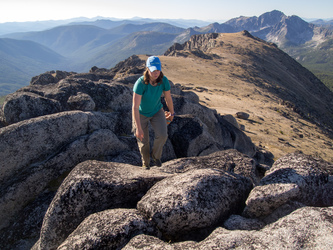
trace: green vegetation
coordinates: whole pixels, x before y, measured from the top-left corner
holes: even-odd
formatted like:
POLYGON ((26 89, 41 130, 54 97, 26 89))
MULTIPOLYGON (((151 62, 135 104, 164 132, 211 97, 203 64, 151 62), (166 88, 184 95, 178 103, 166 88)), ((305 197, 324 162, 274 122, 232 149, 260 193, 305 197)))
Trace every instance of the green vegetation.
POLYGON ((30 80, 32 77, 54 69, 58 69, 59 65, 65 60, 63 57, 51 50, 37 43, 29 41, 22 41, 4 38, 0 38, 0 96, 6 95, 14 92, 21 87, 29 85, 30 80))
POLYGON ((19 89, 25 86, 29 85, 29 83, 24 84, 14 83, 0 83, 0 96, 3 96, 13 93, 19 89))
POLYGON ((0 108, 3 104, 6 96, 0 96, 0 108))
POLYGON ((319 78, 333 93, 333 70, 331 71, 321 71, 316 69, 316 67, 315 67, 304 65, 307 68, 314 74, 315 74, 317 78, 319 78))
POLYGON ((294 54, 298 62, 308 69, 313 73, 333 92, 333 49, 332 51, 333 45, 333 39, 330 39, 323 43, 319 46, 309 51, 308 49, 300 48, 298 55, 294 54))

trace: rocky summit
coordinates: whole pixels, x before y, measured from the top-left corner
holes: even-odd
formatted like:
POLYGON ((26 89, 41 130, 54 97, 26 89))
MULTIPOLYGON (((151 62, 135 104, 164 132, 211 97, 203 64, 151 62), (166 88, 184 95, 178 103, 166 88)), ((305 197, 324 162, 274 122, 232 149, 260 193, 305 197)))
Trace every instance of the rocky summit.
POLYGON ((134 55, 111 69, 92 68, 88 73, 50 71, 33 78, 30 84, 7 97, 1 109, 0 148, 0 249, 212 249, 247 248, 333 249, 333 181, 332 146, 330 136, 332 129, 332 93, 316 78, 275 46, 253 37, 247 31, 235 34, 210 34, 193 36, 187 43, 174 45, 161 57, 163 73, 169 78, 176 114, 174 121, 168 127, 168 140, 163 150, 162 167, 153 167, 149 170, 143 169, 135 137, 132 133, 132 88, 135 81, 144 72, 147 55, 134 55), (321 153, 306 154, 299 149, 312 150, 312 143, 317 143, 319 139, 327 143, 321 153), (286 126, 297 132, 297 137, 290 136, 286 126), (277 125, 282 132, 273 133, 277 125), (264 142, 263 135, 271 139, 264 142), (303 140, 303 144, 295 145, 303 140))

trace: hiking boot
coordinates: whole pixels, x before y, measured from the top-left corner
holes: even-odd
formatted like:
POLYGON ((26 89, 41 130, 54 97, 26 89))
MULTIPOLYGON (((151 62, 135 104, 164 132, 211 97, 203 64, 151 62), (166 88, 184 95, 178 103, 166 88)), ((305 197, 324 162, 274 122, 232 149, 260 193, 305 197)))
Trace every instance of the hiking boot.
POLYGON ((142 165, 142 168, 146 170, 149 170, 150 168, 150 166, 144 165, 142 165))
POLYGON ((153 159, 155 163, 155 164, 157 167, 161 167, 162 165, 162 164, 161 160, 157 159, 153 159))

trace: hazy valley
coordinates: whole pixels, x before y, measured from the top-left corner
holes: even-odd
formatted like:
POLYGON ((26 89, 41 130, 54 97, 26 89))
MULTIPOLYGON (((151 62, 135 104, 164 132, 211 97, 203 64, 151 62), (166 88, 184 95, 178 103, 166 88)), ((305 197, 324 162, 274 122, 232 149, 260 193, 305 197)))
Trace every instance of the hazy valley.
POLYGON ((1 33, 8 32, 0 37, 0 53, 2 59, 0 63, 0 83, 1 89, 0 96, 13 92, 20 87, 28 85, 31 77, 50 70, 62 70, 80 72, 87 72, 91 67, 95 66, 108 69, 114 66, 120 61, 134 54, 163 54, 173 43, 185 43, 192 35, 210 33, 232 33, 247 30, 252 34, 262 39, 276 44, 287 53, 314 72, 330 88, 332 81, 332 57, 331 42, 333 32, 329 23, 310 24, 295 16, 289 17, 278 11, 272 11, 257 17, 238 17, 221 24, 215 23, 204 26, 189 26, 196 23, 182 23, 166 19, 168 23, 145 20, 120 21, 102 20, 75 22, 54 27, 44 30, 29 32, 10 33, 8 27, 4 27, 1 33))

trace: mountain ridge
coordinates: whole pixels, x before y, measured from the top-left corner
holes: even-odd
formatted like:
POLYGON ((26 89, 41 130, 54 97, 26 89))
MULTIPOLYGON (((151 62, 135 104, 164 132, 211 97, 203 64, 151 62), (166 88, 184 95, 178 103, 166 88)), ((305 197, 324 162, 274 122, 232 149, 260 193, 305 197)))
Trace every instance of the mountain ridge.
POLYGON ((245 130, 250 138, 259 144, 265 145, 276 155, 280 156, 287 152, 295 150, 300 147, 309 154, 309 148, 321 155, 321 150, 327 146, 326 157, 332 155, 333 121, 332 117, 333 111, 333 93, 318 79, 309 71, 288 55, 273 44, 254 37, 247 32, 219 34, 211 37, 211 34, 194 36, 184 45, 171 47, 161 59, 166 65, 165 74, 175 81, 192 89, 198 89, 198 94, 203 103, 209 107, 214 108, 221 114, 236 114, 239 110, 250 113, 251 120, 237 120, 241 123, 245 123, 245 130), (305 134, 315 140, 310 133, 316 134, 320 139, 307 148, 300 145, 307 140, 303 140, 305 134), (174 69, 172 64, 177 64, 168 57, 176 57, 182 61, 181 65, 186 65, 186 62, 192 62, 184 69, 174 69), (280 149, 275 148, 277 140, 282 144, 280 149), (190 78, 186 76, 186 69, 193 74, 190 78), (194 64, 193 58, 201 61, 194 64), (308 121, 317 126, 309 125, 308 121), (266 128, 265 123, 271 123, 266 128), (268 138, 275 137, 272 141, 268 138), (203 42, 203 48, 199 43, 203 42), (201 93, 200 88, 205 89, 201 93), (320 144, 320 150, 316 149, 320 144), (321 140, 326 137, 325 142, 321 140), (317 131, 319 126, 321 131, 317 131), (201 36, 205 36, 204 40, 201 36))
MULTIPOLYGON (((253 84, 262 88, 274 89, 275 93, 286 101, 298 98, 298 94, 304 97, 303 104, 307 100, 311 100, 311 105, 315 105, 318 100, 322 107, 333 105, 332 99, 333 95, 326 86, 309 71, 304 68, 287 54, 270 43, 263 47, 262 52, 253 51, 244 46, 242 52, 237 52, 243 56, 242 61, 247 64, 247 68, 250 76, 256 76, 257 80, 253 80, 253 84), (292 80, 283 77, 284 67, 291 74, 302 81, 291 84, 292 80), (275 79, 275 84, 271 84, 267 85, 258 83, 257 79, 268 79, 268 77, 275 79), (290 90, 287 92, 281 90, 281 88, 290 90), (269 55, 270 61, 264 58, 269 55), (279 68, 278 73, 273 71, 279 68), (280 58, 277 61, 274 57, 280 58), (283 65, 281 65, 280 61, 283 61, 283 65)), ((200 53, 196 53, 197 50, 205 53, 204 57, 213 60, 218 60, 221 53, 215 54, 214 51, 226 46, 223 38, 226 34, 211 33, 213 34, 199 35, 192 36, 190 40, 182 45, 174 45, 163 55, 168 56, 179 56, 195 55, 200 57, 200 53), (209 57, 210 53, 213 56, 209 57)), ((261 43, 266 43, 266 42, 255 37, 245 31, 240 33, 245 37, 252 39, 261 43)), ((329 108, 328 114, 333 113, 333 109, 329 108)), ((329 123, 333 129, 333 118, 329 123)), ((312 112, 309 110, 304 110, 304 114, 312 112)), ((317 108, 319 111, 323 108, 317 108)))
MULTIPOLYGON (((237 32, 246 28, 251 34, 267 41, 274 42, 287 53, 297 59, 299 55, 302 55, 302 64, 306 65, 324 79, 329 79, 324 83, 333 88, 333 78, 330 77, 331 73, 325 69, 330 68, 331 63, 313 65, 313 62, 307 62, 307 58, 306 53, 320 53, 319 45, 332 37, 333 33, 331 30, 322 28, 306 22, 297 16, 288 17, 279 11, 276 10, 262 14, 258 17, 242 17, 234 18, 222 24, 214 23, 201 27, 193 27, 185 29, 168 24, 162 23, 148 23, 128 24, 122 23, 122 25, 108 29, 92 25, 98 23, 102 26, 108 27, 106 23, 112 22, 107 20, 99 20, 91 22, 77 23, 54 28, 44 31, 7 35, 11 38, 29 39, 42 44, 50 48, 56 52, 66 57, 71 60, 52 69, 82 72, 87 71, 93 66, 111 68, 118 62, 125 59, 133 54, 139 53, 142 48, 142 53, 157 54, 162 54, 174 43, 184 43, 193 35, 207 33, 230 33, 237 32), (137 36, 136 32, 141 32, 140 38, 149 41, 154 31, 154 37, 160 35, 160 39, 153 38, 156 44, 152 47, 150 46, 134 48, 132 38, 137 36), (174 39, 170 39, 173 35, 178 34, 174 39)), ((19 83, 23 86, 27 84, 30 79, 26 78, 25 83, 19 83)))
POLYGON ((272 10, 274 11, 268 12, 263 14, 258 17, 255 16, 251 17, 245 17, 243 16, 234 18, 224 23, 236 28, 236 32, 238 32, 244 30, 244 29, 249 31, 250 32, 257 30, 260 30, 267 27, 273 26, 280 22, 285 16, 285 14, 280 11, 276 10, 272 10))
POLYGON ((40 31, 51 29, 58 26, 69 25, 87 25, 85 24, 94 25, 103 28, 108 29, 124 24, 140 24, 156 22, 163 22, 167 23, 183 28, 187 28, 197 26, 201 26, 208 25, 210 22, 200 20, 192 19, 157 19, 141 18, 141 17, 129 19, 110 18, 104 17, 100 17, 89 18, 83 17, 61 20, 32 21, 22 22, 10 22, 0 23, 0 35, 4 35, 21 32, 40 31))

